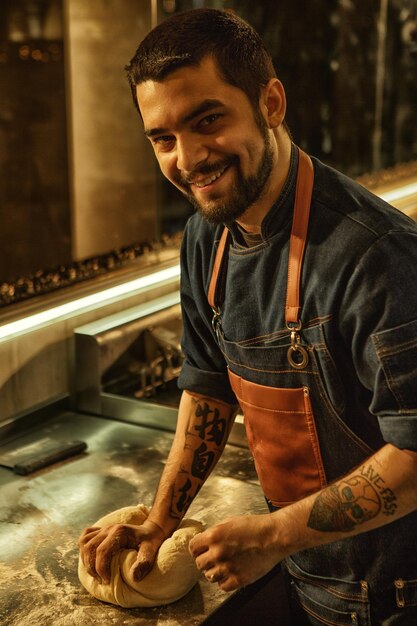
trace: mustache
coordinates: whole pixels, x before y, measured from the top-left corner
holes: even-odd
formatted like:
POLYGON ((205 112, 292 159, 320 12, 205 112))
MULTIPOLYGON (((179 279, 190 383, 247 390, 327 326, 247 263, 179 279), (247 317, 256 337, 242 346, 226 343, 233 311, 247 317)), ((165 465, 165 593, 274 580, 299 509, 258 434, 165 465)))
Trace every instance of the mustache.
POLYGON ((207 176, 211 174, 227 167, 231 165, 237 161, 237 158, 230 157, 232 158, 225 159, 209 164, 201 165, 185 176, 180 174, 176 177, 175 182, 182 186, 187 187, 195 180, 197 176, 207 176))

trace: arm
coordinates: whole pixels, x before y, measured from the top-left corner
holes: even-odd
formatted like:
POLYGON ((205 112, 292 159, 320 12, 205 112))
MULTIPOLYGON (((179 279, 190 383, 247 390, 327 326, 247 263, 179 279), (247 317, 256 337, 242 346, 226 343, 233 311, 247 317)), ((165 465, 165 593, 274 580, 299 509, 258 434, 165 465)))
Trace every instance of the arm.
POLYGON ((121 548, 138 548, 138 557, 133 567, 135 579, 139 580, 150 571, 160 545, 178 526, 193 500, 216 464, 223 451, 236 414, 235 407, 215 399, 183 392, 179 409, 176 432, 166 465, 162 474, 152 509, 148 518, 142 526, 119 524, 101 529, 92 527, 84 530, 79 541, 81 557, 88 572, 104 582, 110 582, 111 557, 121 548))
POLYGON ((388 443, 361 465, 346 476, 320 491, 271 514, 235 518, 213 527, 194 538, 190 544, 190 550, 195 557, 198 568, 206 573, 208 579, 218 583, 223 590, 229 591, 253 582, 265 574, 282 559, 296 552, 356 535, 387 524, 417 509, 417 453, 399 449, 388 443), (352 500, 364 497, 352 506, 352 500))
POLYGON ((181 401, 175 438, 161 479, 149 519, 162 528, 166 537, 170 536, 177 527, 195 497, 216 464, 223 451, 236 415, 236 408, 221 401, 206 397, 184 392, 181 401))

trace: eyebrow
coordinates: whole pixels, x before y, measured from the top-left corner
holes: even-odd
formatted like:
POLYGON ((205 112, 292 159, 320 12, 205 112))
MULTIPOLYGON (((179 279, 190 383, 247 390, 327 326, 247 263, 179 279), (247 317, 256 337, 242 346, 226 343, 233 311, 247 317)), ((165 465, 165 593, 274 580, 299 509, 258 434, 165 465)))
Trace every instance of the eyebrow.
MULTIPOLYGON (((197 117, 213 109, 224 105, 220 100, 216 99, 206 99, 184 116, 180 121, 181 124, 185 124, 190 122, 197 117)), ((146 137, 150 137, 161 134, 169 132, 169 129, 161 127, 150 129, 145 129, 144 132, 146 137)))

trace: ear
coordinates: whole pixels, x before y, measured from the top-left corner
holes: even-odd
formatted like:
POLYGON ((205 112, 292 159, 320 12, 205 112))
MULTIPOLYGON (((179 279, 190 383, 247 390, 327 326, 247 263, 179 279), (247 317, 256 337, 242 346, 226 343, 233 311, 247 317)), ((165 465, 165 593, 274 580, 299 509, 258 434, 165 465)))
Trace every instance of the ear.
POLYGON ((260 99, 260 107, 268 124, 271 129, 279 127, 284 120, 286 111, 286 97, 284 88, 281 82, 276 78, 271 78, 268 82, 262 89, 260 99))

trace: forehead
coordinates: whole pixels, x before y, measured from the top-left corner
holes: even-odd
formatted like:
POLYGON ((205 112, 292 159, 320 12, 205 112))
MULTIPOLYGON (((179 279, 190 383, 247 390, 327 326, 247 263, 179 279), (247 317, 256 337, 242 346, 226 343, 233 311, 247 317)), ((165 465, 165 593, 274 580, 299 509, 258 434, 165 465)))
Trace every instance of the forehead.
POLYGON ((215 62, 211 57, 205 57, 198 66, 188 66, 177 69, 160 82, 149 80, 139 84, 136 88, 137 100, 146 129, 159 126, 170 127, 177 117, 186 117, 188 112, 198 108, 199 104, 208 100, 217 101, 225 106, 232 107, 241 107, 244 101, 249 105, 249 101, 242 90, 226 82, 220 74, 215 62))

